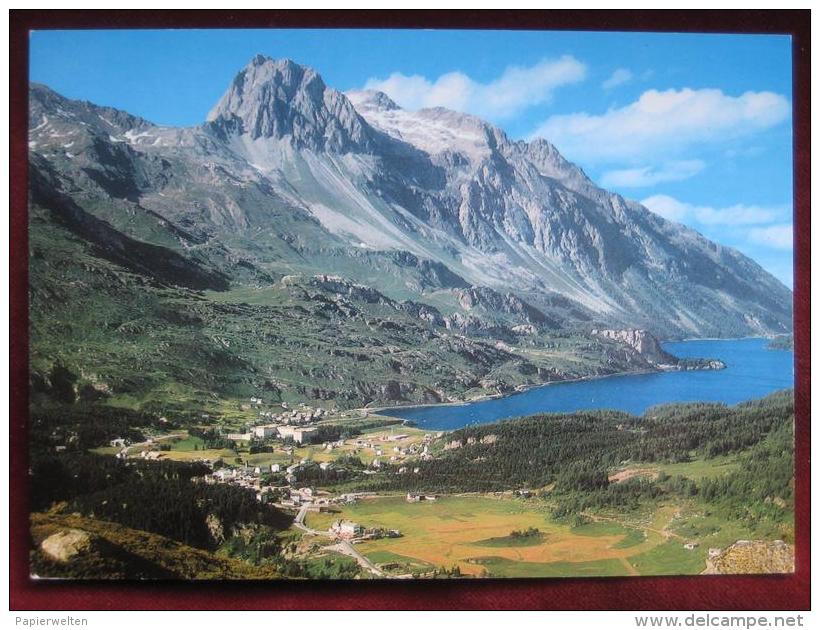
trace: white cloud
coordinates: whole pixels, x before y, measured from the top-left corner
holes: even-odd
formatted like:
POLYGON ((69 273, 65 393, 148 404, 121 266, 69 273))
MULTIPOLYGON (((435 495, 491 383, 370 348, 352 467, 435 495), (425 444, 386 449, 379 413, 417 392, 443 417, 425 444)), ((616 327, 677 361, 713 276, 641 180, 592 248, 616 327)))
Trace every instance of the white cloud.
POLYGON ((765 152, 764 147, 754 145, 745 147, 729 148, 724 152, 724 156, 729 159, 755 157, 761 155, 765 152))
POLYGON ((637 188, 653 186, 659 183, 685 180, 690 178, 702 171, 706 164, 700 160, 684 160, 665 163, 661 167, 657 168, 651 166, 607 171, 601 176, 601 185, 606 188, 614 187, 625 188, 637 188))
POLYGON ((434 82, 420 75, 409 76, 395 72, 385 79, 370 78, 363 88, 382 91, 405 109, 414 110, 422 108, 440 106, 492 119, 508 118, 531 106, 545 103, 551 100, 554 90, 562 86, 582 81, 586 77, 587 67, 572 56, 566 55, 555 60, 545 59, 530 67, 510 66, 497 78, 487 83, 478 82, 461 72, 452 72, 439 76, 434 82))
POLYGON ((728 95, 717 89, 686 89, 665 91, 650 90, 643 93, 638 100, 623 107, 611 109, 600 116, 581 113, 552 116, 539 126, 532 135, 546 138, 572 159, 590 162, 606 163, 644 159, 661 154, 668 156, 694 145, 713 144, 748 135, 785 121, 790 116, 790 104, 784 96, 770 92, 747 92, 737 97, 728 95))
POLYGON ((633 75, 631 71, 625 68, 617 68, 609 78, 604 81, 601 85, 604 90, 609 90, 629 82, 633 79, 633 75))
MULTIPOLYGON (((782 218, 784 214, 788 214, 788 210, 781 207, 767 207, 739 204, 722 208, 716 208, 709 206, 698 206, 680 201, 670 196, 660 194, 644 199, 641 203, 653 212, 669 220, 688 224, 693 222, 708 226, 713 225, 733 226, 758 225, 772 222, 782 218)), ((771 228, 755 228, 749 232, 756 231, 761 233, 752 239, 763 245, 767 237, 762 233, 771 228)), ((775 234, 771 234, 771 238, 775 239, 775 234)))
POLYGON ((752 242, 776 249, 791 250, 793 247, 793 228, 791 223, 784 223, 765 227, 752 228, 749 232, 748 237, 752 242))

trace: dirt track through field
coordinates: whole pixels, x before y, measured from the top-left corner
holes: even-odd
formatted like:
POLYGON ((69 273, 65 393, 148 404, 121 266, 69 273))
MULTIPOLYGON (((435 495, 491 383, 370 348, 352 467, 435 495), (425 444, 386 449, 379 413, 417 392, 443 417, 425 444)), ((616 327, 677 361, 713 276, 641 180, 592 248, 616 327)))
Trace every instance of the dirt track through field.
POLYGON ((609 522, 628 530, 637 530, 644 533, 644 539, 626 547, 618 547, 624 540, 623 530, 603 531, 593 534, 581 533, 553 521, 540 505, 509 499, 476 496, 443 498, 432 504, 406 504, 403 498, 374 498, 347 509, 343 516, 367 526, 396 527, 404 534, 401 538, 372 541, 361 543, 359 551, 365 555, 379 551, 387 551, 422 561, 436 567, 450 567, 458 564, 464 574, 479 574, 483 569, 480 559, 493 557, 516 563, 546 564, 565 563, 616 562, 623 566, 626 575, 639 574, 628 558, 644 553, 673 538, 682 538, 668 528, 678 510, 677 506, 663 506, 654 514, 653 522, 639 525, 626 523, 615 517, 587 514, 591 522, 609 522), (509 537, 510 531, 538 527, 544 534, 543 541, 530 546, 510 545, 487 545, 486 540, 509 537))

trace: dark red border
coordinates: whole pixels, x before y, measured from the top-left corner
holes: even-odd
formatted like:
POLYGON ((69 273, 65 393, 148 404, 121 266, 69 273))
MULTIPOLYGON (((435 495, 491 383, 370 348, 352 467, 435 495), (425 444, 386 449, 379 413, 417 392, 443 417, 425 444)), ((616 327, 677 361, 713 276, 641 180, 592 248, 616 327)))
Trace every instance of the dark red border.
POLYGON ((10 280, 11 297, 10 534, 10 608, 14 610, 128 610, 259 609, 425 609, 750 610, 808 610, 810 606, 810 54, 810 11, 386 11, 53 11, 10 11, 11 107, 10 161, 11 193, 11 247, 10 280), (796 447, 796 573, 789 576, 713 576, 593 579, 346 583, 200 583, 196 584, 76 583, 35 583, 28 578, 27 432, 28 343, 27 280, 27 145, 28 33, 31 29, 92 28, 338 27, 389 28, 465 28, 777 33, 792 35, 794 61, 795 265, 796 447))

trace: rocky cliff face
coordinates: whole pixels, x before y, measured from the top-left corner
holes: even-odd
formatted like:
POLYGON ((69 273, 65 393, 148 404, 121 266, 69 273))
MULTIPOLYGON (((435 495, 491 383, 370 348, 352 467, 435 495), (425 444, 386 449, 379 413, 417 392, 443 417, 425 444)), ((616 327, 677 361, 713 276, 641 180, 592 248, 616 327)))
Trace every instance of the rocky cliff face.
POLYGON ((634 350, 640 358, 647 362, 650 366, 664 370, 718 370, 723 369, 727 366, 719 359, 705 358, 694 358, 680 359, 665 351, 658 340, 650 333, 645 330, 625 329, 627 330, 592 330, 591 334, 600 338, 609 339, 634 350))
POLYGON ((454 292, 460 306, 465 310, 481 309, 489 313, 503 313, 511 316, 522 323, 539 325, 547 327, 558 327, 557 322, 551 320, 542 312, 509 292, 502 294, 486 287, 470 287, 472 288, 458 290, 454 292))
MULTIPOLYGON (((565 160, 550 142, 538 139, 530 143, 510 140, 502 131, 474 117, 436 108, 412 113, 401 110, 381 93, 357 92, 349 95, 359 111, 374 127, 421 150, 446 173, 443 201, 454 220, 441 222, 493 261, 503 261, 507 271, 515 270, 517 278, 506 281, 520 291, 557 292, 594 312, 600 320, 642 325, 660 334, 685 334, 738 327, 757 330, 790 325, 791 293, 754 263, 735 251, 710 242, 692 230, 666 221, 637 204, 598 188, 578 167, 565 160), (753 276, 763 284, 748 282, 753 276), (751 310, 738 309, 745 302, 751 310), (768 315, 760 318, 760 306, 768 315), (749 300, 764 302, 752 306, 749 300)), ((481 269, 489 274, 496 272, 491 262, 481 269)))
POLYGON ((546 141, 518 142, 481 119, 439 108, 406 112, 381 93, 341 93, 326 86, 317 72, 290 61, 256 57, 238 74, 202 126, 185 129, 163 128, 123 112, 66 99, 39 85, 30 92, 30 149, 34 168, 48 170, 73 202, 131 238, 164 247, 229 276, 235 284, 256 283, 292 272, 336 273, 399 298, 419 298, 443 288, 463 291, 450 301, 467 316, 475 305, 501 309, 501 316, 524 314, 522 323, 537 323, 540 316, 553 325, 648 329, 659 336, 720 336, 785 332, 791 329, 791 292, 749 259, 598 187, 546 141))
POLYGON ((673 365, 677 363, 677 359, 673 356, 663 350, 657 339, 645 330, 627 329, 625 330, 593 330, 592 334, 624 344, 632 348, 639 354, 652 363, 659 364, 673 365))

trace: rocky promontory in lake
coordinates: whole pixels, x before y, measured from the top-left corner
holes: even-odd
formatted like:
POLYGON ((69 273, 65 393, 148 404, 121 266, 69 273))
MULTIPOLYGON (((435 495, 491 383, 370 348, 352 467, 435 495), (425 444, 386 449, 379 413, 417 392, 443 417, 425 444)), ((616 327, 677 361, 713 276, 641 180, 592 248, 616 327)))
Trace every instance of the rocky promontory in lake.
POLYGON ((627 346, 632 348, 651 365, 659 369, 668 370, 723 369, 727 366, 720 359, 708 358, 690 358, 682 359, 671 354, 663 349, 659 341, 647 331, 643 330, 593 330, 591 334, 620 342, 627 346))
POLYGON ((778 335, 770 339, 767 348, 774 350, 794 350, 794 334, 785 334, 783 335, 778 335))

